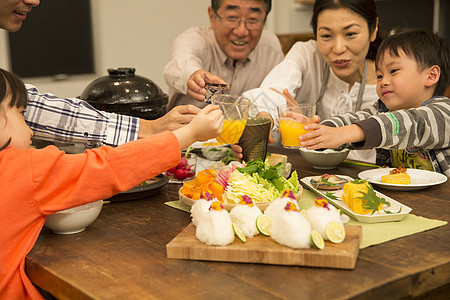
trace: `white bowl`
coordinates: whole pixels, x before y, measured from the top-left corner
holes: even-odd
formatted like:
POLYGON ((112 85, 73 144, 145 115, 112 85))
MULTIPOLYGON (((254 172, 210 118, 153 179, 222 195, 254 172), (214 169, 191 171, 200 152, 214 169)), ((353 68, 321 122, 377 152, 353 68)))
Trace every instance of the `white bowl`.
POLYGON ((72 234, 81 232, 97 218, 102 208, 103 204, 103 199, 95 202, 76 207, 69 209, 57 212, 54 214, 47 216, 44 226, 50 229, 55 233, 60 234, 72 234))
POLYGON ((305 148, 300 148, 300 152, 303 158, 315 168, 318 169, 332 169, 337 167, 341 162, 345 160, 348 155, 350 151, 349 149, 337 150, 331 149, 327 149, 322 151, 314 150, 308 150, 305 148))
POLYGON ((220 160, 227 155, 228 148, 226 147, 214 146, 210 146, 212 147, 208 147, 204 148, 201 150, 206 159, 215 161, 220 160))

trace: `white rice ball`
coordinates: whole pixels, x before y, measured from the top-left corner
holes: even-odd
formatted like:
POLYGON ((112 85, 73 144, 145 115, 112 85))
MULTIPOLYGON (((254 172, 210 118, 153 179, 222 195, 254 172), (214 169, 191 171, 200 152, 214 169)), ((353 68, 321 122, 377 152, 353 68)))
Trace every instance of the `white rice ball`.
POLYGON ((271 202, 267 208, 265 209, 264 214, 270 216, 273 220, 280 212, 284 211, 284 209, 287 203, 290 202, 294 204, 295 204, 296 208, 299 209, 299 207, 296 201, 288 197, 283 197, 281 198, 275 199, 275 200, 271 202))
POLYGON ((285 246, 296 249, 305 248, 309 248, 311 244, 311 226, 309 222, 303 216, 301 212, 297 211, 288 211, 284 210, 277 214, 273 220, 272 228, 271 233, 271 237, 278 243, 285 246))
POLYGON ((343 224, 338 210, 332 205, 328 205, 328 209, 324 207, 314 206, 310 208, 306 211, 306 217, 311 224, 311 228, 319 232, 325 240, 328 240, 326 236, 325 231, 327 224, 331 221, 336 221, 343 224))
POLYGON ((240 228, 242 232, 247 238, 251 238, 259 234, 259 232, 256 226, 256 220, 258 216, 262 214, 261 210, 255 205, 251 206, 243 204, 237 204, 230 212, 230 217, 232 222, 237 224, 240 228))
POLYGON ((192 205, 191 210, 191 215, 192 221, 195 226, 197 226, 199 221, 204 214, 208 211, 212 202, 205 199, 199 199, 192 205))
POLYGON ((223 209, 218 211, 214 210, 208 210, 201 218, 198 223, 196 230, 196 238, 202 242, 208 245, 212 245, 223 246, 227 245, 233 242, 234 238, 234 232, 233 232, 231 220, 228 213, 225 209, 223 209))

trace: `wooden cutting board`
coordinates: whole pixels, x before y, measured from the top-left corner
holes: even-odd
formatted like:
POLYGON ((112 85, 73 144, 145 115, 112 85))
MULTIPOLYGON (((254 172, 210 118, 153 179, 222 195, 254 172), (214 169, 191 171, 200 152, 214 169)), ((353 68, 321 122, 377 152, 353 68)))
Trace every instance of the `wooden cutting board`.
POLYGON ((348 269, 352 269, 355 267, 357 258, 359 253, 359 248, 362 231, 361 226, 345 226, 346 232, 346 240, 342 243, 336 244, 326 241, 324 250, 319 250, 315 248, 305 249, 293 249, 281 245, 275 242, 272 238, 259 235, 249 239, 244 244, 236 237, 233 243, 226 246, 209 246, 199 241, 195 236, 196 227, 191 223, 171 241, 166 245, 167 257, 174 259, 204 260, 215 261, 253 263, 303 266, 348 269))

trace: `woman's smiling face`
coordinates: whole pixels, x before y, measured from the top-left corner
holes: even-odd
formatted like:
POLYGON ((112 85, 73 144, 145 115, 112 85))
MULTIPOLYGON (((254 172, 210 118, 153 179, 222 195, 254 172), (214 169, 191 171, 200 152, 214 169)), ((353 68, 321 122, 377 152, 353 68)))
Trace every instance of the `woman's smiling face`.
POLYGON ((324 58, 335 74, 342 80, 350 84, 361 80, 365 59, 369 50, 370 42, 375 40, 377 32, 377 28, 370 34, 367 21, 360 15, 347 8, 340 8, 338 9, 327 9, 319 13, 317 24, 317 40, 319 48, 324 58))

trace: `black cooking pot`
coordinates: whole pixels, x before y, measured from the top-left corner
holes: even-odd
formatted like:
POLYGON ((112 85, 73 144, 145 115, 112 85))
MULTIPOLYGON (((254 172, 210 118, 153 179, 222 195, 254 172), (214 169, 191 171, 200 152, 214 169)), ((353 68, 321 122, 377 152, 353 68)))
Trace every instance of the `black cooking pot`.
POLYGON ((117 69, 108 69, 109 76, 100 77, 92 82, 85 88, 80 97, 81 99, 85 100, 96 108, 104 111, 128 115, 150 120, 159 118, 165 114, 168 101, 168 97, 153 81, 141 76, 135 75, 135 68, 119 68, 117 69))

